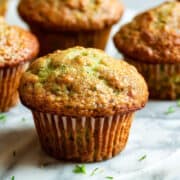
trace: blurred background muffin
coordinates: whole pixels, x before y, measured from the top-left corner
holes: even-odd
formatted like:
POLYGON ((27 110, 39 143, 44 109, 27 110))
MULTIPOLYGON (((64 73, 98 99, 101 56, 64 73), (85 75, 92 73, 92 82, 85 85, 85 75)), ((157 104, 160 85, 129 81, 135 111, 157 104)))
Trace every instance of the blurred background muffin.
POLYGON ((0 16, 4 16, 5 14, 6 13, 8 0, 0 0, 0 16))
POLYGON ((10 107, 14 106, 17 102, 18 98, 18 94, 17 89, 18 88, 21 75, 25 70, 29 61, 31 60, 37 55, 38 51, 38 43, 35 37, 30 33, 20 28, 15 26, 11 26, 6 23, 3 18, 0 18, 0 112, 8 111, 10 107))
POLYGON ((18 9, 21 16, 29 25, 32 31, 38 38, 40 42, 40 54, 43 55, 58 49, 64 49, 78 45, 89 47, 94 47, 104 49, 106 45, 112 25, 118 21, 122 15, 123 11, 123 7, 118 0, 93 0, 65 0, 67 1, 59 0, 21 0, 18 9))
POLYGON ((84 162, 90 162, 108 159, 122 151, 126 144, 129 134, 132 119, 135 111, 142 108, 146 104, 148 97, 148 93, 146 84, 144 80, 134 67, 125 62, 116 60, 106 55, 103 51, 89 48, 76 47, 61 51, 59 50, 53 53, 35 60, 31 65, 27 72, 23 73, 20 89, 20 96, 22 103, 32 111, 40 141, 43 148, 47 153, 58 159, 74 160, 84 162))
POLYGON ((139 71, 145 78, 148 84, 151 98, 164 99, 175 99, 180 98, 180 2, 176 1, 169 1, 171 2, 166 2, 157 7, 143 13, 135 17, 132 22, 123 26, 117 34, 115 35, 114 40, 116 46, 123 54, 127 61, 136 66, 139 71))

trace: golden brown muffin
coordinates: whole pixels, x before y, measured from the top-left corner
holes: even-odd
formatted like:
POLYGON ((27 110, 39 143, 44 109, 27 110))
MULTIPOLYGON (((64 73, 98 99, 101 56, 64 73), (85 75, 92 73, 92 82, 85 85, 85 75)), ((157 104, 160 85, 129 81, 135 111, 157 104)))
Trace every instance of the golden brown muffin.
POLYGON ((37 55, 38 51, 38 43, 35 37, 30 33, 18 27, 14 26, 9 26, 1 17, 0 19, 0 96, 1 94, 0 103, 0 112, 6 111, 10 109, 9 108, 17 103, 18 97, 17 88, 18 88, 21 75, 24 71, 27 66, 28 62, 34 58, 37 55))
POLYGON ((166 2, 157 7, 147 11, 137 16, 129 23, 123 26, 115 36, 114 39, 115 44, 119 51, 123 53, 127 60, 129 62, 136 66, 138 70, 142 73, 148 83, 150 92, 150 97, 154 98, 167 99, 173 99, 180 98, 180 35, 179 31, 180 27, 180 2, 176 1, 169 1, 171 2, 166 2))
POLYGON ((65 49, 76 45, 80 45, 88 47, 95 47, 99 48, 104 49, 112 25, 116 23, 120 18, 122 14, 123 10, 122 4, 121 4, 116 0, 65 0, 47 0, 21 0, 18 9, 21 16, 30 26, 31 30, 36 34, 39 39, 41 46, 41 54, 45 54, 57 49, 65 49))
POLYGON ((0 0, 0 16, 4 16, 6 12, 7 8, 7 1, 9 0, 0 0))
POLYGON ((124 147, 128 138, 132 117, 135 111, 142 108, 147 101, 148 95, 147 87, 144 80, 141 75, 137 73, 136 69, 125 62, 116 60, 106 55, 103 51, 89 48, 76 47, 61 51, 59 50, 52 54, 40 58, 33 62, 27 72, 23 74, 20 87, 20 96, 23 104, 32 110, 42 146, 48 153, 59 159, 65 159, 81 161, 98 161, 109 158, 120 152, 124 147))

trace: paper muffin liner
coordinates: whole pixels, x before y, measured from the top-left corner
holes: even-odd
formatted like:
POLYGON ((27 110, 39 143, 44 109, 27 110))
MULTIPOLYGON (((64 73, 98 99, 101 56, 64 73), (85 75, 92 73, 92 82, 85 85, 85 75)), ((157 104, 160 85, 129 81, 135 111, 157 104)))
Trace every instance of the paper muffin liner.
POLYGON ((0 0, 0 16, 4 16, 6 12, 7 8, 7 1, 9 0, 0 0))
POLYGON ((105 49, 106 44, 109 37, 109 34, 111 29, 110 27, 97 31, 89 31, 83 32, 85 31, 75 32, 52 32, 46 31, 42 29, 38 29, 36 26, 32 25, 31 28, 32 32, 36 35, 40 43, 40 55, 44 55, 54 51, 54 50, 61 49, 66 49, 75 46, 79 45, 79 46, 96 48, 101 49, 105 49))
POLYGON ((22 73, 25 71, 28 65, 28 63, 24 63, 26 64, 21 64, 17 66, 6 68, 4 68, 0 69, 0 112, 5 112, 9 110, 12 107, 17 104, 19 98, 17 89, 18 89, 19 84, 22 73))
POLYGON ((40 141, 42 148, 50 155, 57 159, 61 159, 82 162, 91 162, 100 161, 111 158, 123 150, 127 142, 131 125, 132 119, 134 113, 121 114, 108 117, 72 117, 62 116, 46 113, 44 113, 32 110, 33 115, 37 131, 40 141))
POLYGON ((172 64, 151 64, 140 62, 134 60, 126 59, 130 64, 134 65, 137 69, 144 77, 148 85, 149 90, 150 94, 150 98, 159 99, 176 99, 180 98, 180 63, 172 64))

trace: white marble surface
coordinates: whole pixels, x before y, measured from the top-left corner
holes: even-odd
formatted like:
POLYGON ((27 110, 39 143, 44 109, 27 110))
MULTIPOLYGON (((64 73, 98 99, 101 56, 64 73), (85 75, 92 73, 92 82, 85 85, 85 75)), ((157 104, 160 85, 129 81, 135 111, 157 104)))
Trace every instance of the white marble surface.
MULTIPOLYGON (((103 180, 107 176, 112 176, 118 180, 180 180, 180 107, 177 106, 177 102, 166 102, 150 101, 145 109, 138 112, 133 122, 128 143, 125 150, 120 154, 114 158, 105 162, 86 164, 87 173, 84 175, 73 174, 72 170, 76 164, 63 162, 59 162, 49 157, 41 150, 35 130, 31 114, 29 111, 20 105, 13 109, 8 113, 6 115, 7 117, 5 122, 0 122, 0 180, 11 180, 12 175, 17 180, 71 180, 103 180), (174 106, 175 112, 168 115, 165 113, 170 106, 174 106), (100 168, 94 176, 90 175, 95 168, 100 168), (138 159, 146 154, 146 158, 139 162, 138 159)), ((127 10, 121 23, 124 23, 131 19, 137 12, 159 3, 162 1, 150 1, 136 0, 136 2, 131 0, 125 0, 127 10)), ((16 0, 11 0, 10 5, 9 12, 6 19, 12 24, 17 24, 21 26, 26 27, 16 15, 14 9, 17 2, 16 0)), ((119 56, 110 41, 106 51, 113 56, 119 56)), ((119 24, 113 29, 112 34, 116 31, 119 26, 119 24)))

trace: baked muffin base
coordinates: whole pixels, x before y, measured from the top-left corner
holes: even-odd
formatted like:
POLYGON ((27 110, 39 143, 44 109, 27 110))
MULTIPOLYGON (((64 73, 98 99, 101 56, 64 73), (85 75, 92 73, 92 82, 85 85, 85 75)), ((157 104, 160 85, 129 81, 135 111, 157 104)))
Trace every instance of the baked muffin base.
POLYGON ((17 104, 19 98, 17 89, 18 89, 21 76, 23 72, 24 72, 28 65, 28 63, 23 63, 25 64, 20 64, 17 66, 10 67, 8 68, 4 68, 0 69, 0 112, 5 112, 9 110, 9 109, 17 104))
POLYGON ((34 27, 33 25, 30 27, 32 32, 36 35, 39 41, 40 45, 40 56, 45 55, 58 49, 66 49, 77 45, 85 47, 92 47, 100 49, 105 49, 109 36, 111 29, 111 27, 106 28, 101 30, 95 31, 89 31, 83 32, 85 31, 77 32, 52 32, 46 31, 42 29, 37 28, 34 24, 34 27))
POLYGON ((127 62, 128 62, 136 67, 139 72, 143 75, 148 85, 149 90, 150 94, 150 98, 155 99, 167 99, 174 100, 180 98, 180 63, 170 64, 151 64, 142 62, 138 62, 138 61, 126 58, 127 62))
POLYGON ((114 156, 123 150, 127 142, 131 125, 132 119, 134 113, 119 114, 109 117, 71 117, 61 116, 53 114, 44 113, 32 110, 36 127, 42 147, 47 153, 57 159, 61 159, 74 161, 81 162, 92 162, 105 160, 110 158, 114 156))
POLYGON ((5 16, 5 15, 7 8, 7 0, 0 0, 0 16, 5 16))

